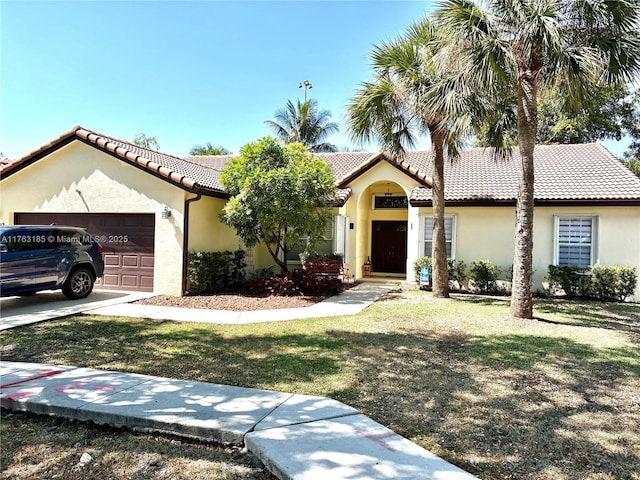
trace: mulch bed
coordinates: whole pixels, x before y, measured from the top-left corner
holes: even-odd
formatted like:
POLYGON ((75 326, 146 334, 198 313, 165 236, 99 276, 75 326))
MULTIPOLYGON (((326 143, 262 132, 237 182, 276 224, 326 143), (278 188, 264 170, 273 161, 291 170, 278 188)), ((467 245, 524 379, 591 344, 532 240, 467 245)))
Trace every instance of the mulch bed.
POLYGON ((134 302, 138 304, 177 307, 186 308, 242 311, 265 310, 307 307, 326 299, 328 297, 314 296, 308 296, 286 297, 282 296, 260 297, 255 297, 237 294, 213 294, 211 295, 199 295, 178 297, 170 296, 156 296, 134 302))

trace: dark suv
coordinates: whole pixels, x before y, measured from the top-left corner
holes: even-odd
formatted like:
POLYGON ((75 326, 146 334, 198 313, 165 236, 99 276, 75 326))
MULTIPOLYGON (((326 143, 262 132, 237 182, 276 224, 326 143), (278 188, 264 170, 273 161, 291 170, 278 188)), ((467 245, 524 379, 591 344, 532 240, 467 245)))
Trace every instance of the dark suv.
POLYGON ((96 279, 102 276, 104 271, 103 249, 83 228, 51 225, 49 226, 0 226, 0 296, 30 295, 42 290, 59 289, 70 299, 84 298, 91 293, 96 279))

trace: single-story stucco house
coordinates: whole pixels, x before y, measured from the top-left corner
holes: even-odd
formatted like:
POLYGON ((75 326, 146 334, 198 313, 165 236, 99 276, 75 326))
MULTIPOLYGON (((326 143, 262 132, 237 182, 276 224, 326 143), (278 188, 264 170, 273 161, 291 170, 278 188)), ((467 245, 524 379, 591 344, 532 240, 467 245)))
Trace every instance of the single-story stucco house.
MULTIPOLYGON (((0 221, 6 224, 70 224, 87 227, 91 233, 102 239, 107 267, 99 288, 151 291, 157 294, 182 295, 186 290, 185 270, 188 251, 217 251, 244 248, 233 230, 220 223, 218 217, 228 197, 219 182, 219 176, 230 156, 181 158, 142 147, 78 126, 0 169, 0 221)), ((625 265, 640 268, 640 180, 600 144, 536 146, 535 222, 534 227, 534 288, 540 289, 549 265, 625 265)), ((343 254, 346 269, 357 279, 365 274, 364 264, 370 259, 372 275, 397 276, 413 282, 413 260, 430 252, 432 216, 431 199, 431 157, 429 151, 411 151, 401 163, 384 153, 337 153, 317 154, 331 166, 337 180, 338 201, 334 207, 334 221, 327 230, 325 251, 343 254)), ((446 231, 449 256, 469 263, 487 258, 507 270, 512 264, 519 154, 506 161, 494 160, 488 149, 462 149, 459 160, 445 163, 446 231)), ((246 253, 251 268, 269 267, 273 263, 265 248, 259 246, 246 253)), ((298 260, 295 250, 291 260, 298 260)))

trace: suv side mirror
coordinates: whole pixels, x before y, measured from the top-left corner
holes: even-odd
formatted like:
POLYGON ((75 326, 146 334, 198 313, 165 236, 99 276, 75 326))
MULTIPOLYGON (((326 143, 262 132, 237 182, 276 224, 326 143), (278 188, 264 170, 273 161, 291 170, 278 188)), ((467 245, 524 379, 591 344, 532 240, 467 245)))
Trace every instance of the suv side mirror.
POLYGON ((0 253, 7 253, 8 251, 7 245, 5 244, 0 244, 0 253))

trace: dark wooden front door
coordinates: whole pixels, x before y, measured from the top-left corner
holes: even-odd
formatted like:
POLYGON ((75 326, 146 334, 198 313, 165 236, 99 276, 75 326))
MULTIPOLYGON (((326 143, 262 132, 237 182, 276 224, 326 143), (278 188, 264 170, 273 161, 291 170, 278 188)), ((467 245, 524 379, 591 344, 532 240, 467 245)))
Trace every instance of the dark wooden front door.
POLYGON ((406 273, 407 243, 407 221, 372 221, 372 254, 371 259, 373 272, 384 273, 406 273))

